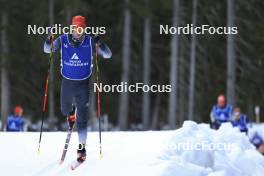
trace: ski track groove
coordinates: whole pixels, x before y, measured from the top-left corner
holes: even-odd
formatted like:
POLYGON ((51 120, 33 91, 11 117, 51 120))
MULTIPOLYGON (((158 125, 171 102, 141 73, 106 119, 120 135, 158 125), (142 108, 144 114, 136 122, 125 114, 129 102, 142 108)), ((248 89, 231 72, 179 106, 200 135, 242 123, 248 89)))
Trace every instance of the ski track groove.
POLYGON ((38 176, 47 175, 47 173, 51 173, 49 172, 55 169, 58 164, 59 166, 59 161, 58 163, 56 159, 55 161, 54 161, 43 167, 39 170, 35 172, 32 176, 38 176))

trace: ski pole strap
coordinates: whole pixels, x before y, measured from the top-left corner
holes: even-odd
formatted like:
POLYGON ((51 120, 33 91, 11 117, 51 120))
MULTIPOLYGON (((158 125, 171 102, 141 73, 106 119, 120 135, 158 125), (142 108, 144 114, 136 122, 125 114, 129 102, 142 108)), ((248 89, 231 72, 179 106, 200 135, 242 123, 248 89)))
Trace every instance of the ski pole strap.
POLYGON ((50 48, 50 52, 49 57, 50 55, 49 60, 49 65, 48 68, 49 66, 48 71, 49 73, 51 63, 52 61, 52 54, 54 46, 53 39, 54 41, 54 36, 51 32, 50 36, 50 40, 51 44, 50 48))

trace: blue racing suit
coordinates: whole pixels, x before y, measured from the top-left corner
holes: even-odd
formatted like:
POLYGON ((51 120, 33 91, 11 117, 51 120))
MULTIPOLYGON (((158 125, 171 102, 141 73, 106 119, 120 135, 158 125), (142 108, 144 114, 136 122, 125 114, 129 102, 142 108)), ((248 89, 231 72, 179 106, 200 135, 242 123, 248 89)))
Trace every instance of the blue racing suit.
MULTIPOLYGON (((60 103, 61 101, 61 110, 64 116, 68 116, 71 112, 73 108, 73 103, 77 110, 77 128, 79 139, 79 144, 86 144, 87 134, 88 111, 89 101, 89 92, 90 88, 89 83, 89 79, 92 73, 92 67, 93 53, 95 50, 95 44, 99 44, 98 54, 104 58, 111 58, 112 54, 109 48, 104 44, 98 41, 95 41, 90 35, 85 35, 82 41, 77 41, 73 39, 72 35, 63 34, 54 41, 52 51, 53 52, 60 50, 61 56, 61 73, 62 77, 60 103)), ((44 44, 44 53, 50 53, 51 49, 51 43, 48 37, 44 44)))

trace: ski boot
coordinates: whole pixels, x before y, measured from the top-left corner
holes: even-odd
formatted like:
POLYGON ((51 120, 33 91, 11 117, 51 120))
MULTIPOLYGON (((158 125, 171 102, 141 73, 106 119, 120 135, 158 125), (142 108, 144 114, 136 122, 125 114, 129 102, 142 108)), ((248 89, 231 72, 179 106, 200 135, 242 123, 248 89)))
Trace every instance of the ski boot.
POLYGON ((79 147, 77 151, 77 161, 80 163, 84 162, 86 159, 86 153, 85 144, 79 144, 79 147))

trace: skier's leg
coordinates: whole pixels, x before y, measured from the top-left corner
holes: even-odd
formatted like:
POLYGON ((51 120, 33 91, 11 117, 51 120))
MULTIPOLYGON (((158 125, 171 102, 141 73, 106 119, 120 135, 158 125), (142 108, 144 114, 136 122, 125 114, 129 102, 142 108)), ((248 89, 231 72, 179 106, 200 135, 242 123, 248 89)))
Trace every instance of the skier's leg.
POLYGON ((86 144, 87 134, 87 128, 88 116, 89 98, 89 80, 86 80, 79 86, 78 91, 75 97, 77 110, 77 128, 79 139, 79 143, 82 144, 86 144))
POLYGON ((74 93, 72 89, 72 84, 70 80, 67 80, 63 78, 61 84, 61 94, 60 99, 61 107, 61 111, 64 116, 69 116, 69 114, 71 113, 73 106, 72 108, 73 98, 73 93, 74 93))

